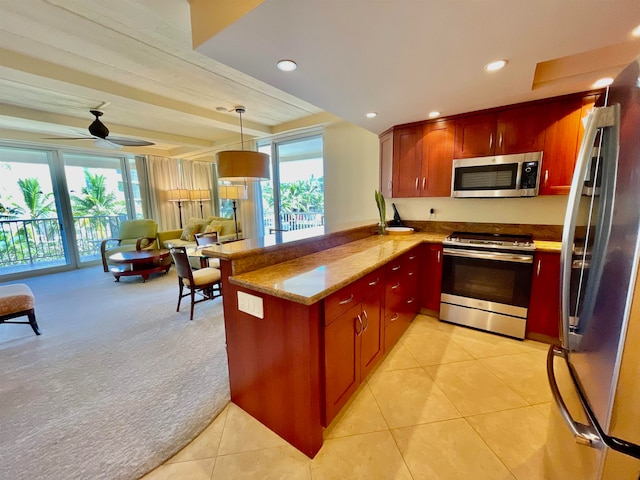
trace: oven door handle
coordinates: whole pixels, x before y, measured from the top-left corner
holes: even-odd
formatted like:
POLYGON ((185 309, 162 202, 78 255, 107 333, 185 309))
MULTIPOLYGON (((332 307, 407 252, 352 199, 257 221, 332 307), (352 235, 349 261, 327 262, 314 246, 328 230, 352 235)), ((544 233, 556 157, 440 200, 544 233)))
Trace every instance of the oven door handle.
POLYGON ((467 258, 471 258, 500 261, 522 263, 533 263, 533 255, 519 254, 496 252, 488 252, 475 250, 459 249, 444 248, 443 253, 444 255, 467 258))

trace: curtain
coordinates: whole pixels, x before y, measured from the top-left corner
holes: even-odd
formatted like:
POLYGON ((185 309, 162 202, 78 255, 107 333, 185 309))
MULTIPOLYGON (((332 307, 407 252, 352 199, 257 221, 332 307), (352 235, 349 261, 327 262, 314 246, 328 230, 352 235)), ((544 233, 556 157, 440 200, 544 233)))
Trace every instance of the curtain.
POLYGON ((242 234, 244 238, 252 238, 261 237, 265 234, 264 229, 262 211, 262 203, 260 182, 249 182, 247 185, 247 199, 240 201, 238 218, 241 224, 242 230, 242 234))
POLYGON ((189 209, 189 216, 185 216, 185 220, 192 217, 205 218, 213 215, 212 201, 213 197, 213 186, 212 163, 205 161, 198 161, 182 160, 181 164, 184 188, 192 190, 207 190, 209 193, 209 200, 202 201, 202 213, 200 209, 200 201, 196 201, 190 202, 189 209))
POLYGON ((180 221, 177 202, 168 202, 166 191, 175 188, 184 188, 181 183, 180 168, 180 161, 177 159, 155 156, 147 156, 148 163, 147 168, 149 179, 149 195, 151 199, 150 208, 150 212, 158 224, 158 231, 175 229, 179 228, 180 221))

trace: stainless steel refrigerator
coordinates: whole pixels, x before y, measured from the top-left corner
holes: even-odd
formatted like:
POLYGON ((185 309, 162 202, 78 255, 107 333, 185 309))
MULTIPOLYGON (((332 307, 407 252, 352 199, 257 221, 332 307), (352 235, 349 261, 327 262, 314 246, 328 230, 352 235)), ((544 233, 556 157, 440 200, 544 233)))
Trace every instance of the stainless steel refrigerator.
POLYGON ((640 257, 640 62, 639 57, 623 71, 597 102, 587 121, 569 196, 563 234, 561 277, 562 292, 561 335, 562 345, 550 348, 547 364, 550 385, 554 397, 544 458, 545 479, 593 479, 638 480, 640 475, 640 280, 638 273, 640 257))

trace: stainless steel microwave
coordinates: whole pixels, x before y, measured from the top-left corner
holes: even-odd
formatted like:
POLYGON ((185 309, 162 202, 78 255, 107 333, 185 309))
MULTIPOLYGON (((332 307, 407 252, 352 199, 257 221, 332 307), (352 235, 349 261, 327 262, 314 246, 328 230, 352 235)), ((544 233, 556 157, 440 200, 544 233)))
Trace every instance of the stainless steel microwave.
POLYGON ((528 153, 461 159, 453 160, 452 184, 451 197, 493 198, 508 197, 529 197, 538 195, 540 179, 542 152, 528 152, 528 153))

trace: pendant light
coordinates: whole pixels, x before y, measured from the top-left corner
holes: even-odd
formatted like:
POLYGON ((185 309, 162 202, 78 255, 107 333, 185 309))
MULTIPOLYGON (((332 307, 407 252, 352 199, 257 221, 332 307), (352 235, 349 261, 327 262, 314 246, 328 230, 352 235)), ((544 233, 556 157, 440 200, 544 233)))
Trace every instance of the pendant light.
POLYGON ((269 165, 269 155, 263 153, 252 151, 245 151, 244 147, 242 115, 246 110, 244 106, 237 106, 233 109, 240 115, 241 150, 237 150, 223 151, 216 154, 217 161, 218 177, 220 180, 231 181, 242 181, 246 182, 267 180, 270 178, 269 165))

